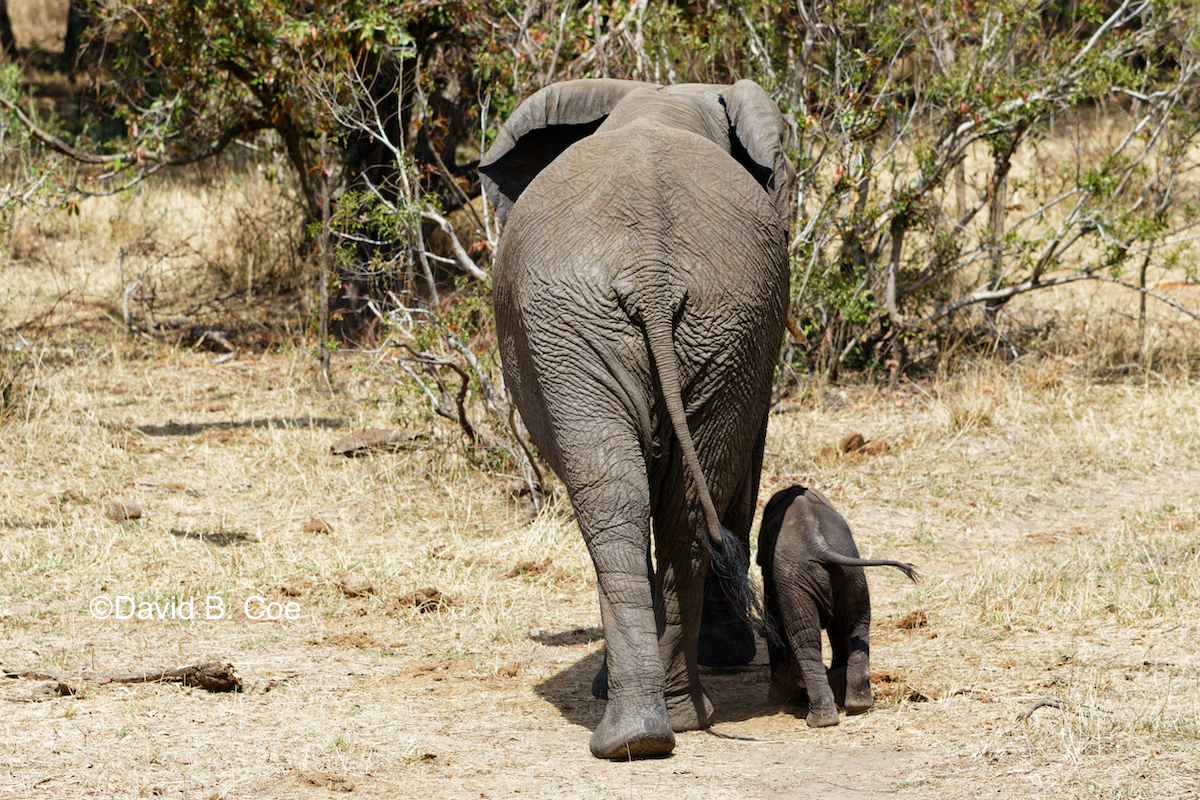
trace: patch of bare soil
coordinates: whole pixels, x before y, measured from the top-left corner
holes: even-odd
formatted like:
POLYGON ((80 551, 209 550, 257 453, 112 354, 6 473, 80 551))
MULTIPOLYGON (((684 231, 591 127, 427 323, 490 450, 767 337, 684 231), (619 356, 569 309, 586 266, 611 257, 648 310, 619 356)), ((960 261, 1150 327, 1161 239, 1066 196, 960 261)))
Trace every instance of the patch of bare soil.
POLYGON ((155 350, 146 357, 84 360, 47 378, 48 411, 4 424, 0 443, 0 794, 15 797, 479 797, 586 798, 678 795, 711 798, 878 797, 1181 797, 1200 790, 1198 746, 1200 593, 1200 388, 1188 381, 1094 384, 1000 371, 970 382, 905 386, 903 404, 868 390, 840 390, 831 403, 798 402, 772 418, 760 503, 791 482, 817 486, 849 520, 864 556, 911 560, 924 577, 916 587, 890 572, 871 572, 874 709, 830 729, 808 729, 802 708, 769 704, 766 647, 748 667, 703 671, 718 714, 711 730, 680 734, 672 757, 631 763, 597 761, 586 748, 604 707, 589 691, 604 652, 591 565, 561 492, 532 520, 502 478, 480 471, 450 426, 352 459, 331 453, 331 445, 354 431, 395 430, 383 377, 372 381, 371 355, 341 354, 338 368, 355 374, 355 392, 327 400, 308 390, 303 355, 271 354, 213 364, 205 354, 155 350), (167 677, 182 664, 232 664, 242 690, 217 693, 167 677), (99 676, 163 671, 154 682, 99 682, 99 676), (110 512, 118 497, 141 515, 110 512))

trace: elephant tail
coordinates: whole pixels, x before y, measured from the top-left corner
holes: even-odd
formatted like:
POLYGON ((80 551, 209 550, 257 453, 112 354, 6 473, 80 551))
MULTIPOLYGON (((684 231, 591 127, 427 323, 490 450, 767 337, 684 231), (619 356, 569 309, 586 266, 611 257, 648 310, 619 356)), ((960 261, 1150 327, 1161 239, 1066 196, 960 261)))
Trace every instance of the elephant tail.
POLYGON ((854 567, 890 566, 900 570, 914 583, 918 582, 918 575, 913 564, 891 560, 864 559, 839 553, 830 546, 822 534, 817 517, 812 511, 807 496, 796 497, 796 501, 802 503, 802 511, 805 523, 803 527, 811 556, 811 560, 822 563, 854 567))
MULTIPOLYGON (((679 444, 685 469, 693 483, 707 524, 710 555, 718 574, 724 577, 745 576, 749 565, 749 554, 737 537, 720 523, 708 482, 701 467, 685 413, 682 397, 682 381, 675 351, 672 327, 674 313, 684 300, 679 296, 671 305, 647 303, 635 313, 643 323, 648 343, 672 426, 679 444)), ((624 287, 617 287, 621 295, 624 287)))

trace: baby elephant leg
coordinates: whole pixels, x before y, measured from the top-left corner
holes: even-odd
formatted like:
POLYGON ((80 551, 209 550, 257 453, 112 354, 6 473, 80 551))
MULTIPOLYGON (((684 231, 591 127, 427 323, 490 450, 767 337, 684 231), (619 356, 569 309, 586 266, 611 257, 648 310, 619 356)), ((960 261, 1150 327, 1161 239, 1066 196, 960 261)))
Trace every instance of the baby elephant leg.
POLYGON ((869 608, 849 625, 836 621, 830 622, 829 633, 833 655, 832 667, 827 674, 837 702, 851 715, 863 713, 872 707, 874 700, 870 682, 869 643, 869 608))
POLYGON ((837 725, 839 721, 834 695, 828 680, 821 650, 821 628, 802 631, 799 635, 792 637, 792 647, 797 659, 802 679, 808 694, 808 713, 805 721, 811 727, 825 727, 837 725))

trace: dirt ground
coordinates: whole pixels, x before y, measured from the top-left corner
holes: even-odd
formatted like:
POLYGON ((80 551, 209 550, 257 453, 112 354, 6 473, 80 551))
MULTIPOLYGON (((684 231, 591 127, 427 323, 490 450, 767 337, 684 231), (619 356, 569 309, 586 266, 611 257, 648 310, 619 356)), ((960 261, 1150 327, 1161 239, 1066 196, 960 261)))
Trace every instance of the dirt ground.
POLYGON ((466 451, 449 427, 434 426, 405 449, 355 458, 331 455, 330 444, 357 429, 397 427, 387 354, 341 353, 334 365, 343 390, 328 400, 311 391, 310 356, 298 350, 229 359, 109 337, 46 356, 37 408, 0 426, 0 666, 0 795, 11 797, 467 797, 627 798, 673 793, 712 798, 902 797, 1185 797, 1200 791, 1197 743, 1200 600, 1200 389, 1195 380, 1148 375, 1103 383, 1059 365, 993 367, 887 390, 829 386, 773 415, 760 504, 794 481, 819 487, 850 520, 864 555, 913 561, 924 577, 915 587, 892 570, 872 571, 874 710, 828 729, 807 729, 802 710, 769 705, 765 651, 750 667, 704 672, 718 712, 711 730, 681 734, 671 758, 616 764, 591 758, 586 742, 604 707, 588 693, 603 648, 591 566, 561 495, 539 515, 466 451), (244 691, 221 694, 171 680, 126 684, 106 677, 210 661, 233 664, 244 691), (843 456, 833 446, 849 431, 885 445, 843 456), (1054 703, 1017 717, 1042 698, 1054 703))

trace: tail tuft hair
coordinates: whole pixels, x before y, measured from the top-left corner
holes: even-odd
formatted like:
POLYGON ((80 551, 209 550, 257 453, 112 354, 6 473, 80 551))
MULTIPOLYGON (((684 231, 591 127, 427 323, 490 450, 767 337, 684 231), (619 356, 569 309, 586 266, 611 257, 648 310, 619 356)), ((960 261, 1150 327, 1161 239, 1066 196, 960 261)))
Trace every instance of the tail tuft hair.
POLYGON ((727 597, 740 616, 756 627, 761 625, 765 615, 757 593, 749 578, 750 553, 748 549, 735 534, 722 524, 720 528, 722 545, 719 550, 713 545, 710 537, 703 536, 708 548, 712 569, 727 597))

